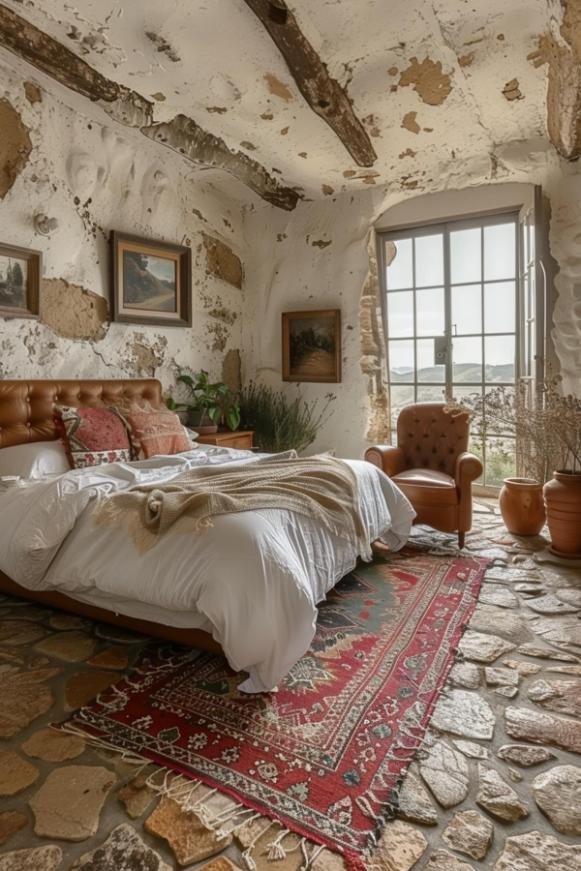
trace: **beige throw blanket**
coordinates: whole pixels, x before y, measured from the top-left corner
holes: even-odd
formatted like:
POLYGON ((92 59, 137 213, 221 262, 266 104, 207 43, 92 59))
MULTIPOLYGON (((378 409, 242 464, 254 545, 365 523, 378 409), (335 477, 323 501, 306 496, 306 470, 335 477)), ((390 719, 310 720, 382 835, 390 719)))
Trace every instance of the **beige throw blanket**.
POLYGON ((199 530, 212 525, 212 516, 271 508, 288 510, 319 521, 335 534, 350 538, 361 553, 367 553, 369 546, 360 509, 356 477, 347 464, 328 455, 301 459, 293 451, 263 458, 248 464, 229 466, 214 466, 191 469, 162 484, 142 485, 109 497, 97 507, 94 517, 98 524, 124 525, 141 551, 148 549, 181 518, 187 515, 193 522, 187 529, 199 530))

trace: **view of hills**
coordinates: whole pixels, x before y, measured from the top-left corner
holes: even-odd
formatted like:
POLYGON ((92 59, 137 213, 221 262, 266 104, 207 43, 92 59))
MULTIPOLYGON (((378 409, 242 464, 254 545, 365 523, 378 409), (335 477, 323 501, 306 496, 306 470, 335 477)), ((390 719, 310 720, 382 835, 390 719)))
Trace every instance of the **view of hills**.
MULTIPOLYGON (((461 383, 481 382, 482 377, 482 368, 480 364, 474 363, 454 364, 454 382, 461 383)), ((502 364, 500 365, 485 365, 485 379, 486 383, 514 382, 514 364, 502 364)), ((408 367, 395 367, 390 370, 392 384, 414 382, 414 370, 408 367)), ((442 366, 437 366, 423 368, 418 370, 418 382, 442 382, 442 366)))

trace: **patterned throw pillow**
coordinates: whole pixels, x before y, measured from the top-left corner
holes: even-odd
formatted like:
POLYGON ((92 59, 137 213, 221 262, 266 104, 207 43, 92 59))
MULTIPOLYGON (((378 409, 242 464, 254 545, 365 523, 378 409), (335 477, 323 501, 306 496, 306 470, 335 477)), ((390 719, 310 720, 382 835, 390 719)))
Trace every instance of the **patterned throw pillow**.
POLYGON ((125 421, 130 437, 134 459, 144 459, 153 457, 157 455, 170 455, 192 450, 192 445, 182 424, 177 415, 166 408, 153 407, 148 403, 135 404, 117 407, 117 411, 120 416, 125 421))
POLYGON ((131 448, 127 431, 123 421, 115 410, 105 407, 96 407, 76 408, 65 406, 56 406, 55 423, 62 440, 72 468, 82 468, 119 461, 126 462, 131 461, 131 448))

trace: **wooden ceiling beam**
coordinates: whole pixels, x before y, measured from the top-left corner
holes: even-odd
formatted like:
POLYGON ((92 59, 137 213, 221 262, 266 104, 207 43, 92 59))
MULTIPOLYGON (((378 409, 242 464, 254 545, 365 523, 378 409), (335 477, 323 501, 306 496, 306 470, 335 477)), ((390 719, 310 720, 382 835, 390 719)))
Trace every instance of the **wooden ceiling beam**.
POLYGON ((246 4, 258 18, 280 51, 299 90, 313 111, 325 120, 341 141, 355 162, 360 166, 369 167, 375 163, 377 156, 365 127, 357 117, 347 93, 337 80, 331 77, 325 64, 302 32, 294 15, 284 0, 245 0, 246 4))
POLYGON ((0 3, 0 45, 69 89, 87 98, 99 106, 116 121, 126 126, 135 128, 152 140, 181 154, 185 159, 199 167, 221 169, 231 174, 270 204, 289 211, 296 207, 299 197, 295 190, 283 186, 258 162, 242 152, 231 150, 223 140, 205 130, 191 118, 181 115, 163 124, 154 124, 153 104, 140 94, 104 76, 55 39, 20 16, 4 5, 0 3))

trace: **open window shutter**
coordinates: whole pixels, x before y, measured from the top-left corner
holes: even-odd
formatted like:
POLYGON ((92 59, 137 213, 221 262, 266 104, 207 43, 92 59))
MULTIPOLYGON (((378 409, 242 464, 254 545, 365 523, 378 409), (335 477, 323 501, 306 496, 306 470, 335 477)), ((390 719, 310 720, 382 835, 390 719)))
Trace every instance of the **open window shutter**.
POLYGON ((521 377, 530 384, 532 401, 536 388, 549 372, 555 374, 557 363, 551 340, 552 313, 554 304, 554 284, 555 264, 550 252, 549 237, 550 206, 540 186, 535 186, 529 199, 522 206, 519 218, 519 307, 518 315, 520 328, 519 367, 521 377))

